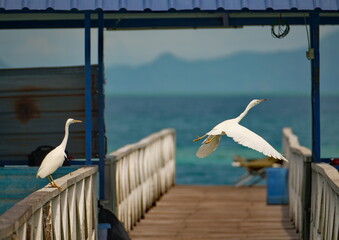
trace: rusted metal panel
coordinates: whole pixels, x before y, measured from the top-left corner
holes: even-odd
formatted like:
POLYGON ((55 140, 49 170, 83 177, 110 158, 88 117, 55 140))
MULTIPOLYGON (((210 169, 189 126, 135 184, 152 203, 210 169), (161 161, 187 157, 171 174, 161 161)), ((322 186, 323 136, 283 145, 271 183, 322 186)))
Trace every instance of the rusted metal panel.
MULTIPOLYGON (((38 146, 47 145, 52 146, 56 146, 60 144, 63 137, 63 134, 49 134, 46 136, 42 135, 36 135, 35 138, 28 138, 25 136, 10 136, 6 139, 6 143, 0 145, 0 159, 9 161, 20 160, 23 164, 27 163, 28 155, 35 150, 38 146)), ((85 150, 84 140, 85 142, 84 134, 74 133, 71 139, 69 139, 66 150, 68 153, 68 157, 75 158, 82 158, 85 150)), ((95 141, 93 145, 96 143, 95 141)))
MULTIPOLYGON (((2 126, 0 130, 0 160, 27 161, 27 156, 39 146, 46 145, 57 146, 63 140, 65 122, 69 118, 75 118, 83 121, 83 124, 77 124, 70 126, 70 134, 67 149, 74 158, 85 158, 85 152, 85 79, 84 66, 79 67, 68 67, 17 69, 4 69, 0 70, 0 125, 2 126)), ((98 110, 97 91, 97 65, 92 66, 92 95, 93 139, 92 156, 96 157, 98 152, 97 141, 97 133, 98 126, 97 114, 98 110)))
MULTIPOLYGON (((0 126, 6 126, 6 128, 0 128, 0 135, 3 134, 9 135, 18 134, 42 134, 46 135, 48 133, 60 133, 64 134, 64 128, 66 120, 71 117, 77 119, 85 121, 85 117, 83 113, 75 112, 59 112, 55 114, 53 113, 45 113, 41 114, 37 117, 27 118, 20 118, 18 119, 16 114, 5 115, 0 118, 0 126)), ((70 126, 70 139, 74 132, 84 132, 85 128, 84 124, 75 124, 70 126)), ((96 112, 93 117, 94 121, 98 121, 97 120, 96 112)), ((97 126, 93 126, 93 131, 97 131, 97 126)), ((27 136, 29 138, 33 136, 27 136)))
MULTIPOLYGON (((74 91, 67 94, 60 95, 50 93, 45 95, 38 96, 37 94, 33 95, 23 95, 9 96, 5 97, 0 95, 0 99, 2 107, 1 112, 4 114, 12 113, 14 108, 16 114, 25 113, 29 114, 41 112, 83 112, 85 109, 84 101, 83 100, 84 96, 83 91, 79 92, 74 91), (51 110, 51 105, 53 107, 51 110)), ((97 99, 93 99, 93 110, 96 111, 97 109, 97 99)))
MULTIPOLYGON (((85 89, 84 79, 85 75, 83 66, 78 66, 76 67, 59 67, 37 68, 15 69, 0 69, 0 92, 12 91, 19 92, 30 92, 58 90, 67 90, 85 89)), ((97 67, 96 65, 92 67, 92 80, 96 79, 97 73, 97 67)), ((92 87, 95 88, 97 87, 97 81, 92 81, 92 87)))

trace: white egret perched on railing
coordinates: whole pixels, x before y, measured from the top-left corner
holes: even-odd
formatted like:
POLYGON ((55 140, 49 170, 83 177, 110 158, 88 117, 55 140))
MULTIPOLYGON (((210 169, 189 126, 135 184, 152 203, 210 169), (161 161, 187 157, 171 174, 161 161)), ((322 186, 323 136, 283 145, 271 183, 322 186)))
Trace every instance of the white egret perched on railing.
POLYGON ((200 158, 204 158, 214 151, 218 146, 222 135, 226 135, 229 137, 233 138, 234 141, 242 145, 250 148, 262 153, 267 156, 287 161, 287 160, 266 141, 261 137, 255 133, 239 124, 240 121, 245 117, 249 110, 258 104, 268 99, 260 99, 262 100, 255 99, 250 102, 243 113, 241 113, 238 117, 224 121, 215 126, 212 130, 208 132, 203 136, 193 140, 194 141, 198 141, 206 137, 206 139, 202 142, 202 146, 197 150, 196 156, 200 158))
POLYGON ((62 190, 61 189, 54 181, 51 175, 53 173, 62 165, 65 159, 65 157, 67 158, 65 151, 69 134, 69 126, 74 123, 79 123, 83 121, 71 119, 70 118, 66 121, 65 128, 65 134, 61 144, 47 154, 43 160, 37 172, 36 177, 44 178, 47 176, 52 187, 56 187, 60 191, 62 190))

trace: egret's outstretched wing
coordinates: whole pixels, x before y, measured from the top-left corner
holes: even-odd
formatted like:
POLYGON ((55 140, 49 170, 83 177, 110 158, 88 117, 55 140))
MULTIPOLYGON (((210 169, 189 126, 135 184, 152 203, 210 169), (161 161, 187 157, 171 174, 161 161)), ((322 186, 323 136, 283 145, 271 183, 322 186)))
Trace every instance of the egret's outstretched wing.
POLYGON ((262 153, 267 156, 287 161, 280 153, 273 148, 270 144, 257 134, 246 128, 237 123, 235 123, 225 131, 226 135, 232 138, 236 142, 242 145, 250 148, 262 153))
POLYGON ((206 157, 207 156, 211 153, 218 147, 221 137, 221 135, 210 135, 204 140, 201 146, 198 150, 196 154, 197 157, 202 158, 206 157), (210 142, 206 144, 205 142, 211 139, 212 139, 211 142, 210 142))

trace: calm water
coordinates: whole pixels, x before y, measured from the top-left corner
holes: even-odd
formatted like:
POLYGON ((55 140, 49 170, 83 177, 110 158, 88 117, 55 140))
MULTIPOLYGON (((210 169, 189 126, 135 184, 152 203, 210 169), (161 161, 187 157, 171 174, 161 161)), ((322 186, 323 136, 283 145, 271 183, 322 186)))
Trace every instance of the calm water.
MULTIPOLYGON (((239 155, 249 158, 263 157, 263 155, 235 143, 229 137, 223 137, 220 145, 216 151, 206 158, 202 159, 195 157, 195 152, 200 147, 200 142, 191 142, 198 135, 202 135, 218 123, 226 119, 238 116, 253 98, 269 98, 269 101, 260 104, 251 110, 241 123, 261 136, 280 152, 281 148, 281 131, 283 127, 290 126, 298 136, 302 145, 311 147, 311 104, 310 97, 300 96, 225 96, 124 96, 106 97, 106 128, 108 140, 108 152, 112 151, 126 144, 134 142, 156 131, 166 128, 175 128, 177 135, 177 170, 176 183, 181 184, 232 184, 237 177, 244 173, 244 169, 231 167, 232 156, 239 155)), ((321 99, 322 147, 322 157, 339 157, 339 96, 328 96, 321 99)))

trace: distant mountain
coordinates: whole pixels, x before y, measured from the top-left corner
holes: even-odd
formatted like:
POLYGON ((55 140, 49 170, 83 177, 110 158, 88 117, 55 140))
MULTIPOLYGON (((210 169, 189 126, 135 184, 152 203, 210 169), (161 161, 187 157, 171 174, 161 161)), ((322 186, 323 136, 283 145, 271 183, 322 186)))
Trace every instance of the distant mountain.
POLYGON ((339 45, 338 47, 339 39, 339 31, 325 38, 321 43, 320 54, 320 64, 321 70, 320 68, 321 82, 321 90, 324 92, 339 93, 339 45))
MULTIPOLYGON (((137 93, 153 93, 157 94, 168 93, 182 93, 195 94, 202 93, 211 94, 215 93, 219 94, 228 93, 251 93, 255 92, 262 93, 309 93, 311 86, 311 79, 310 61, 306 59, 305 54, 307 48, 294 51, 289 51, 266 53, 245 52, 231 56, 208 60, 192 61, 188 61, 181 59, 169 54, 165 54, 149 64, 138 67, 123 66, 106 68, 106 93, 120 94, 137 93)), ((338 64, 339 48, 336 46, 339 41, 339 32, 321 40, 321 88, 322 92, 331 93, 339 93, 339 69, 338 64)))
POLYGON ((0 59, 0 68, 9 68, 9 67, 4 61, 0 59))

